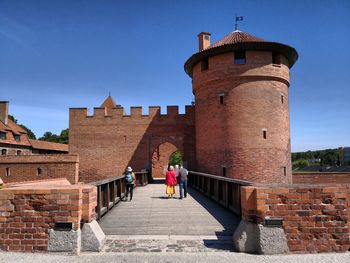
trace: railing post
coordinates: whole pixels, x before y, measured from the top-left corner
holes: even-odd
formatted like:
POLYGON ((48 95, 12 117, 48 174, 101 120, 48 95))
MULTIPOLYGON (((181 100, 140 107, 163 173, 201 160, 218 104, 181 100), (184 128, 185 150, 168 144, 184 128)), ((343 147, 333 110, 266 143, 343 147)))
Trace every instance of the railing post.
POLYGON ((215 183, 214 195, 217 201, 219 202, 220 201, 219 198, 219 180, 215 179, 217 180, 214 181, 215 183))
POLYGON ((114 179, 113 184, 113 197, 112 195, 113 199, 113 207, 116 203, 116 199, 117 191, 116 186, 116 182, 114 179))
POLYGON ((108 183, 106 184, 107 192, 107 199, 106 197, 107 201, 106 199, 107 202, 106 207, 108 212, 110 209, 110 204, 109 206, 110 200, 110 184, 108 183))
POLYGON ((102 200, 101 196, 102 198, 101 193, 102 195, 101 190, 101 186, 98 186, 97 189, 97 213, 98 215, 97 216, 99 220, 101 217, 101 207, 102 209, 101 204, 102 201, 101 198, 102 200))
POLYGON ((228 194, 229 190, 228 192, 228 184, 230 183, 226 182, 224 184, 224 188, 225 190, 223 195, 224 201, 226 207, 229 207, 228 194))

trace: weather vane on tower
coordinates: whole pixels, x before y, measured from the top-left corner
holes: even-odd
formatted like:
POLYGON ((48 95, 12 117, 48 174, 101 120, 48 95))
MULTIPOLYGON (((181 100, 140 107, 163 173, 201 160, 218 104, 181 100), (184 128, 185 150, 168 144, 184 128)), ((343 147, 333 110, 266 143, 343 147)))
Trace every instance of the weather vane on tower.
POLYGON ((238 31, 238 21, 243 21, 243 16, 237 16, 237 14, 235 14, 235 31, 238 31))

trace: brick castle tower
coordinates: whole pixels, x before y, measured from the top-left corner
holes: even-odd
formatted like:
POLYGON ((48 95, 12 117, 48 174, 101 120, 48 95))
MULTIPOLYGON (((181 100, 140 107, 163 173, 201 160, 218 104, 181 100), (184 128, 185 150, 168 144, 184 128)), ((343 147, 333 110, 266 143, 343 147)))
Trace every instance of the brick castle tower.
POLYGON ((289 71, 298 58, 298 54, 294 48, 283 44, 267 41, 237 30, 231 33, 212 45, 210 43, 210 33, 203 32, 199 34, 199 52, 191 56, 185 64, 185 71, 192 79, 195 102, 196 148, 196 160, 198 170, 214 174, 263 183, 292 183, 290 140, 290 130, 288 92, 290 82, 289 71))

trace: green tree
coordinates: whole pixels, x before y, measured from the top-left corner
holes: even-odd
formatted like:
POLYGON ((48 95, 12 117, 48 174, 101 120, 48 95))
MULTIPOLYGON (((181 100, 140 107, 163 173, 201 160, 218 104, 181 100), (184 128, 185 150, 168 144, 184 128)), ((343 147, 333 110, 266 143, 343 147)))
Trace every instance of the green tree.
POLYGON ((294 162, 293 163, 293 169, 301 169, 305 167, 309 166, 309 164, 307 160, 303 159, 300 159, 294 162))
POLYGON ((59 137, 60 137, 59 140, 59 142, 64 144, 68 144, 69 140, 69 130, 68 128, 63 130, 62 130, 59 137))
POLYGON ((332 166, 336 165, 338 160, 338 156, 335 151, 331 150, 326 150, 325 154, 322 157, 321 161, 321 165, 330 165, 332 166))
POLYGON ((69 130, 68 128, 61 131, 60 135, 54 134, 53 133, 48 131, 44 133, 44 135, 38 139, 40 140, 52 142, 59 143, 68 144, 69 140, 69 130))
POLYGON ((182 158, 181 154, 179 150, 175 151, 169 158, 169 164, 174 166, 182 163, 182 158))
POLYGON ((52 132, 46 131, 48 132, 45 132, 43 136, 38 139, 44 141, 54 142, 58 143, 59 141, 59 136, 55 134, 52 133, 52 132))

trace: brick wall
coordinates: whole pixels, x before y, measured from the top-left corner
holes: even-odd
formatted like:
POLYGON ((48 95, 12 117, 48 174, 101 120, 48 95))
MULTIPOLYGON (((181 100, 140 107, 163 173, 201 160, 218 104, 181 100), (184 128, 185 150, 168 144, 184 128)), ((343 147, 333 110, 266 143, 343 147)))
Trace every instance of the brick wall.
POLYGON ((263 223, 265 217, 274 217, 283 218, 283 227, 287 237, 288 247, 292 253, 316 253, 320 252, 349 251, 350 247, 350 185, 324 186, 326 185, 295 185, 287 187, 278 187, 272 188, 251 186, 243 187, 241 191, 242 197, 242 216, 244 220, 263 223))
POLYGON ((340 184, 344 184, 342 183, 349 184, 350 182, 350 173, 336 172, 331 173, 323 172, 301 172, 299 173, 293 173, 293 183, 298 184, 327 184, 331 183, 340 184))
POLYGON ((198 170, 206 173, 222 175, 223 167, 226 167, 226 174, 230 177, 261 183, 291 183, 290 133, 288 91, 289 85, 289 69, 287 60, 282 56, 282 62, 280 66, 272 65, 272 53, 263 51, 246 51, 246 65, 234 65, 234 52, 229 52, 209 57, 209 66, 208 70, 201 71, 201 63, 197 63, 193 69, 193 90, 196 100, 195 122, 196 126, 196 154, 198 170), (267 130, 267 139, 263 138, 263 129, 267 130), (223 95, 223 105, 220 101, 220 95, 223 95))
MULTIPOLYGON (((109 110, 108 115, 104 108, 94 108, 94 116, 87 116, 87 109, 70 109, 70 123, 69 152, 75 154, 79 154, 80 166, 80 177, 79 181, 90 182, 99 180, 119 175, 123 173, 127 166, 132 166, 134 171, 138 171, 152 168, 152 158, 158 149, 168 149, 161 146, 167 143, 174 145, 175 149, 179 149, 183 153, 183 157, 190 167, 194 167, 195 157, 194 153, 195 149, 194 128, 194 108, 191 106, 186 106, 186 114, 178 114, 178 106, 168 106, 166 115, 160 115, 160 107, 149 107, 149 115, 142 115, 142 111, 141 107, 132 107, 130 116, 124 115, 124 108, 114 108, 109 110)), ((170 155, 172 152, 159 153, 163 156, 170 155)), ((167 161, 162 165, 167 165, 167 161)))
POLYGON ((55 223, 64 222, 72 223, 73 230, 79 229, 81 220, 85 222, 91 222, 95 217, 94 209, 96 205, 96 187, 89 185, 56 186, 51 183, 40 186, 40 182, 32 185, 24 185, 11 188, 5 188, 0 190, 0 250, 30 251, 46 251, 48 248, 48 230, 54 228, 55 223))
POLYGON ((75 185, 78 181, 79 163, 79 159, 77 155, 69 155, 63 154, 61 155, 34 155, 12 156, 0 156, 0 176, 5 183, 28 181, 34 180, 58 178, 66 178, 71 183, 75 185))

